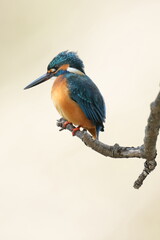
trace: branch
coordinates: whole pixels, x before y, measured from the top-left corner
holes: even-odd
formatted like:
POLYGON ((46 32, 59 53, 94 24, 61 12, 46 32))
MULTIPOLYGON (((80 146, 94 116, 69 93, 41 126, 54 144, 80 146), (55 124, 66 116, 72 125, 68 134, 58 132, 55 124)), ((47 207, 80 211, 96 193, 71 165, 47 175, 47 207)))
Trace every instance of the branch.
MULTIPOLYGON (((134 188, 138 189, 142 185, 144 180, 150 172, 154 170, 157 164, 156 163, 155 159, 157 154, 156 147, 157 138, 159 133, 160 123, 160 91, 157 97, 153 103, 151 103, 151 110, 147 125, 145 129, 145 133, 144 142, 141 146, 135 147, 126 147, 120 146, 116 143, 115 145, 111 146, 94 139, 89 135, 85 129, 82 131, 78 131, 74 134, 85 143, 85 145, 91 148, 101 154, 107 157, 116 158, 139 158, 146 159, 145 163, 144 164, 144 168, 142 172, 134 184, 134 188)), ((72 132, 75 127, 71 124, 69 124, 64 128, 65 119, 61 118, 61 119, 57 121, 57 126, 61 128, 60 130, 62 130, 66 129, 72 132)))
POLYGON ((159 133, 160 123, 160 92, 159 92, 154 102, 152 102, 150 106, 151 110, 148 120, 148 121, 147 125, 145 129, 144 146, 144 153, 146 161, 144 165, 144 169, 143 171, 135 182, 134 185, 135 188, 139 188, 143 183, 144 180, 150 172, 154 170, 157 164, 155 160, 156 158, 157 153, 156 146, 157 138, 159 133))

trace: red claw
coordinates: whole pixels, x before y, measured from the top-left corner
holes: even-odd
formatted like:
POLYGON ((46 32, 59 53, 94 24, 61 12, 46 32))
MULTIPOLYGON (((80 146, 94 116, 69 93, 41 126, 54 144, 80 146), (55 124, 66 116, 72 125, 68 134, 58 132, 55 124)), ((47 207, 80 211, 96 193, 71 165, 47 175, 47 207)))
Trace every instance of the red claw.
POLYGON ((76 132, 79 131, 80 131, 80 126, 77 127, 72 130, 72 136, 75 136, 76 132))
POLYGON ((67 121, 66 120, 63 124, 63 128, 66 128, 68 124, 73 124, 71 122, 67 121))

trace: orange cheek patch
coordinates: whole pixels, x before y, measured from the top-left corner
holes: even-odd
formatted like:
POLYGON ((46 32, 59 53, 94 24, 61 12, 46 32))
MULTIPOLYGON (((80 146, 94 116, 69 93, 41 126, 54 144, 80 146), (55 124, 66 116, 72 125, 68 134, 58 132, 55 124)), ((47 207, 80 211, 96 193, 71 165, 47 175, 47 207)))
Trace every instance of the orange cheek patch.
POLYGON ((62 65, 58 70, 58 71, 61 70, 67 70, 67 69, 69 66, 69 64, 64 64, 66 65, 62 65))

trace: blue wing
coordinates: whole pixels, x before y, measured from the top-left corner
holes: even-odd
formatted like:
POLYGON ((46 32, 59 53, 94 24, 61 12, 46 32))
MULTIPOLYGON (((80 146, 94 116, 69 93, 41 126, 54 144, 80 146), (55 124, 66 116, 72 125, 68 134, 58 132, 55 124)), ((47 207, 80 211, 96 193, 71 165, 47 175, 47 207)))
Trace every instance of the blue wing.
POLYGON ((70 73, 68 73, 66 77, 69 90, 70 96, 75 102, 77 102, 80 107, 85 114, 88 119, 92 121, 95 126, 96 126, 97 134, 98 136, 99 131, 104 131, 103 121, 104 123, 105 121, 106 116, 105 109, 105 104, 102 96, 99 90, 92 80, 87 76, 85 75, 81 75, 70 73))

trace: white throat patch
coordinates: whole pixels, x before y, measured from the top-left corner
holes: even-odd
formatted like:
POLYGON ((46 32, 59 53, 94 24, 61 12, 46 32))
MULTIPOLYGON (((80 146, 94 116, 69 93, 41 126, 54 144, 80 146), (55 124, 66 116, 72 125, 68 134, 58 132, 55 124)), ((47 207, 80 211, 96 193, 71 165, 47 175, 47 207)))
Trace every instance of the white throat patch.
POLYGON ((68 67, 67 70, 69 72, 81 75, 86 75, 84 73, 77 69, 76 68, 68 67))

